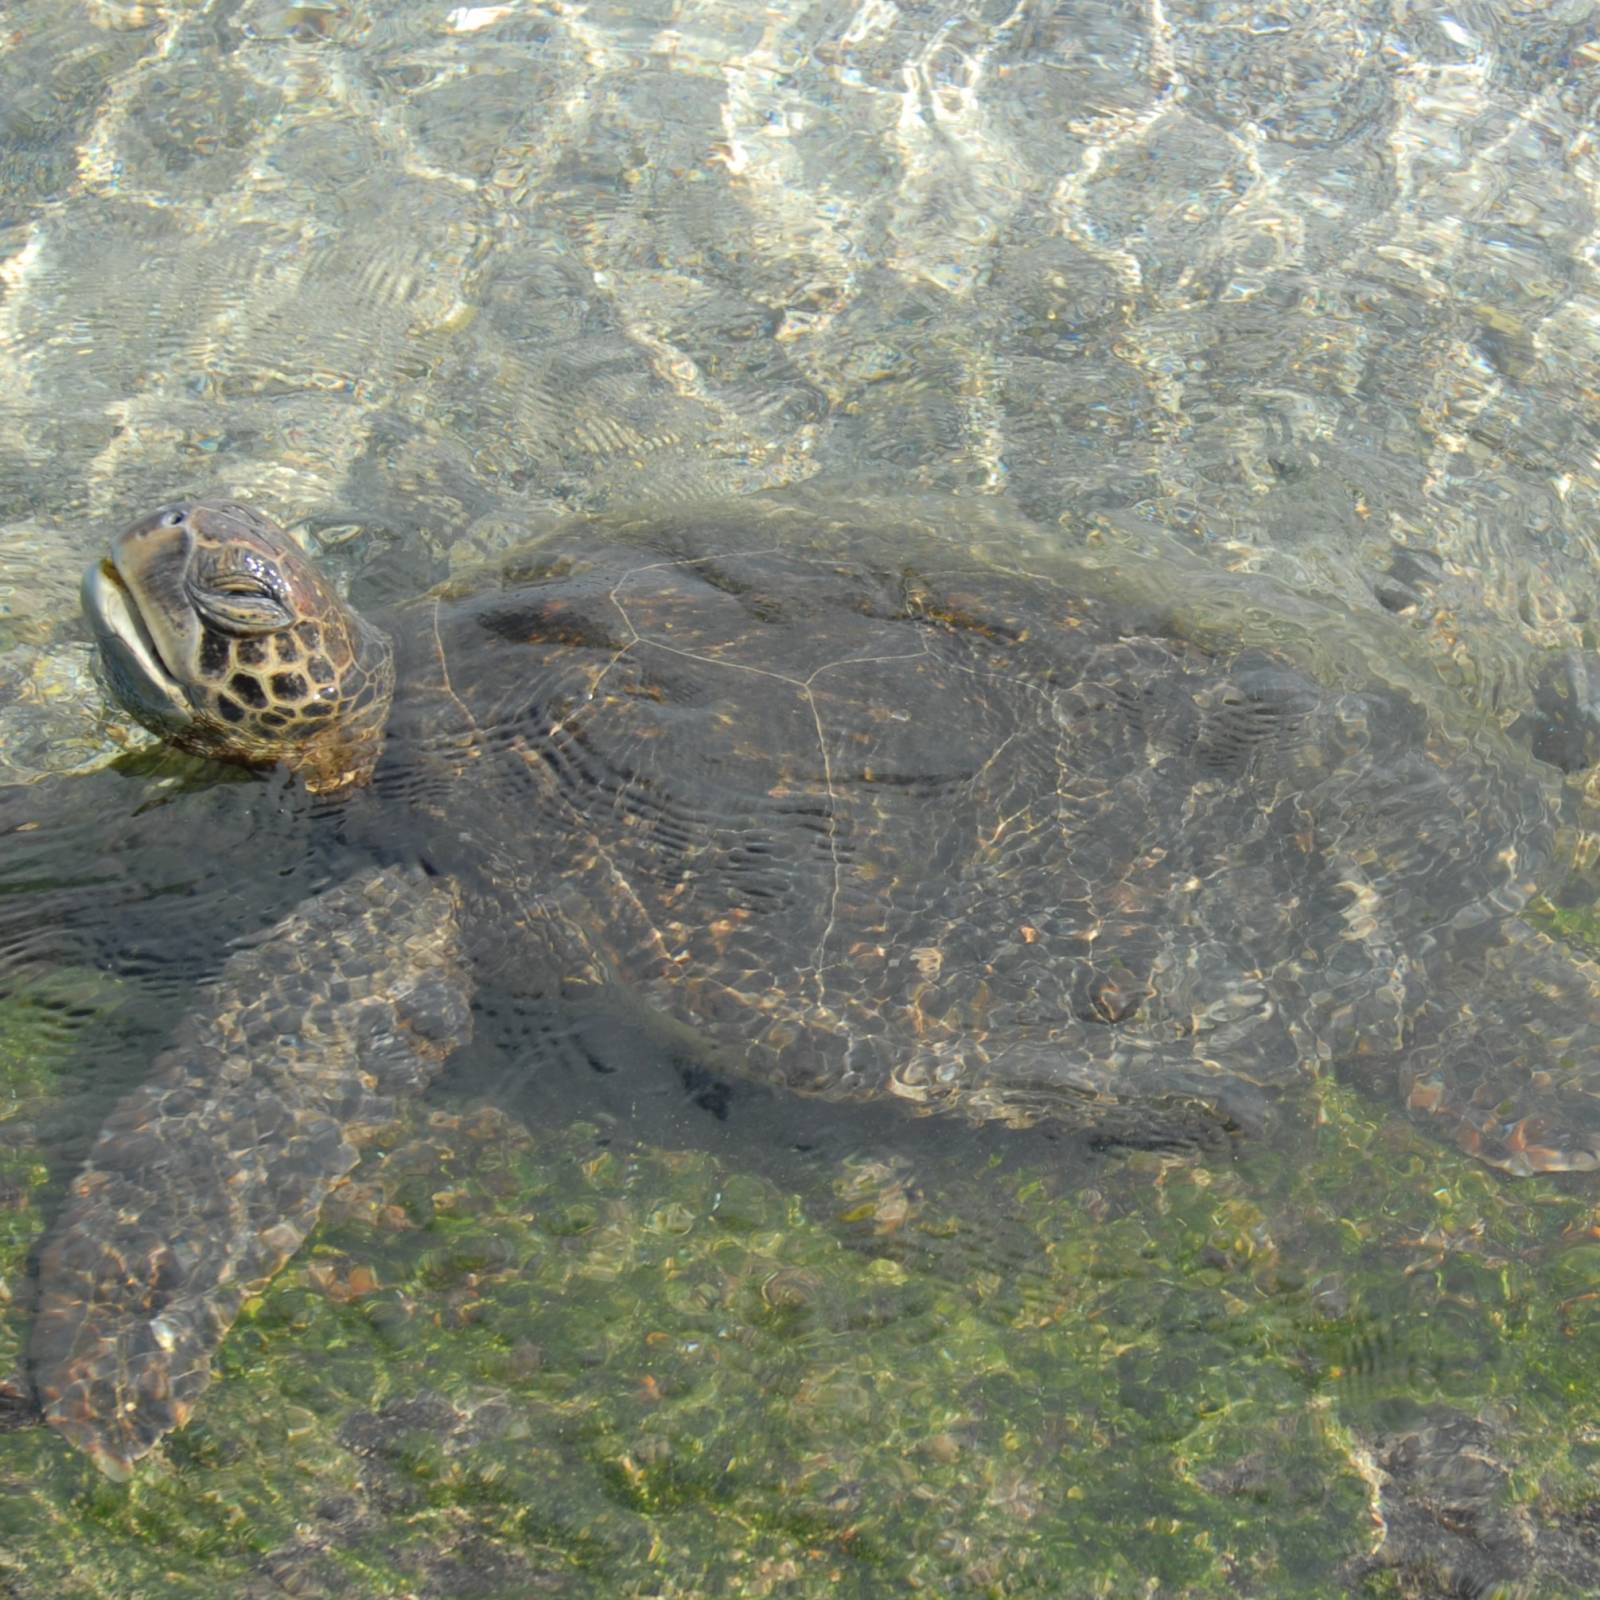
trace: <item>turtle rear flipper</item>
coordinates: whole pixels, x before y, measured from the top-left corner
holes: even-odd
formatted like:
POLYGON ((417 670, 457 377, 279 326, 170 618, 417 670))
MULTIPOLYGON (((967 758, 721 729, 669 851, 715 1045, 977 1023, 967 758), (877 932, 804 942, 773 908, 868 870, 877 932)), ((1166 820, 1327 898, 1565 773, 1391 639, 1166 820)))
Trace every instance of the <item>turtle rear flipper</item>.
POLYGON ((1400 1095, 1413 1115, 1486 1163, 1518 1175, 1600 1169, 1600 969, 1520 922, 1512 922, 1508 941, 1454 971, 1452 981, 1418 1018, 1401 1059, 1400 1095))
POLYGON ((392 1117, 395 1096, 419 1091, 470 1033, 469 995, 454 886, 390 869, 366 873, 310 899, 228 963, 158 1061, 154 1079, 122 1100, 103 1129, 39 1255, 38 1309, 28 1359, 43 1417, 112 1477, 120 1478, 168 1432, 182 1425, 209 1378, 211 1356, 248 1293, 278 1270, 314 1226, 324 1198, 356 1164, 361 1135, 392 1117))

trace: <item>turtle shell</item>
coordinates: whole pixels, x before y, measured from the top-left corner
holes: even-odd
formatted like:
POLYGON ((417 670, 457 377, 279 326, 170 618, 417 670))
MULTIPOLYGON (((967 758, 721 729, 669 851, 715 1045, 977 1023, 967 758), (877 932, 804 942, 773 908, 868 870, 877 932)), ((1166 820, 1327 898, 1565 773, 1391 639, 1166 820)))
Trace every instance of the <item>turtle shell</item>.
POLYGON ((887 1094, 980 1117, 1057 1120, 1119 1138, 1165 1140, 1206 1124, 1248 1125, 1268 1115, 1268 1091, 1338 1060, 1392 1079, 1433 970, 1495 942, 1550 848, 1554 816, 1541 780, 1486 735, 1448 728, 1399 685, 1330 685, 1270 648, 1203 643, 1094 585, 991 569, 871 565, 799 548, 687 555, 660 538, 516 565, 475 589, 452 589, 389 623, 401 644, 400 693, 375 791, 433 816, 436 859, 470 883, 503 962, 508 925, 529 932, 563 985, 627 988, 734 1070, 831 1097, 887 1094))

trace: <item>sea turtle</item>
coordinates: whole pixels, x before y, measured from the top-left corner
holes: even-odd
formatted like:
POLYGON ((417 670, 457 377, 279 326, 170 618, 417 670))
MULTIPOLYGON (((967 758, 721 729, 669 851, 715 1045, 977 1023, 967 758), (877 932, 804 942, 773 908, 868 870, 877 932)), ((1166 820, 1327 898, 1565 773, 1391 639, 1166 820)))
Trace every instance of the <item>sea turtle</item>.
MULTIPOLYGON (((242 1296, 296 1250, 368 1130, 469 1035, 472 989, 487 975, 548 995, 609 997, 715 1067, 832 1099, 895 1097, 922 1111, 1085 1129, 1109 1141, 1177 1141, 1269 1120, 1284 1088, 1328 1067, 1388 1090, 1488 1162, 1521 1174, 1600 1165, 1597 976, 1518 917, 1556 833, 1552 788, 1493 729, 1355 661, 1336 669, 1256 639, 1201 637, 1108 585, 1104 564, 1061 555, 1047 571, 1002 570, 882 526, 875 557, 794 507, 572 522, 570 555, 543 548, 370 619, 356 613, 278 526, 244 505, 202 500, 163 507, 124 530, 85 578, 84 602, 111 691, 171 744, 227 762, 291 769, 336 817, 348 872, 229 959, 178 1030, 152 1081, 118 1106, 42 1247, 30 1373, 45 1417, 117 1475, 185 1419, 242 1296)), ((1338 616, 1304 602, 1278 635, 1311 638, 1338 616)))

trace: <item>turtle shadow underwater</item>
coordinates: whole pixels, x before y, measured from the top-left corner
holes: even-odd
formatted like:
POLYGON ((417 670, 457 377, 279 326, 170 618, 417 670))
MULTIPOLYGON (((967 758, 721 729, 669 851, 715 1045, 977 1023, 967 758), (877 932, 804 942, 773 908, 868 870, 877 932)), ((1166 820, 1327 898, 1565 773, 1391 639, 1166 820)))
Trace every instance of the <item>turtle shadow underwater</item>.
POLYGON ((381 614, 357 614, 275 524, 227 501, 170 505, 127 528, 85 580, 85 605, 115 697, 173 746, 275 777, 205 791, 222 849, 223 915, 197 936, 203 905, 169 896, 186 938, 240 939, 101 1131, 42 1246, 30 1372, 45 1419, 117 1477, 189 1416, 243 1297, 295 1252, 366 1143, 466 1045, 491 995, 535 996, 555 1017, 606 1018, 710 1098, 742 1080, 839 1108, 892 1107, 995 1130, 1031 1128, 1100 1144, 1204 1146, 1264 1135, 1314 1074, 1336 1071, 1509 1173, 1588 1171, 1600 1163, 1593 1043, 1600 1025, 1600 972, 1533 929, 1519 914, 1553 860, 1561 794, 1551 778, 1476 716, 1373 656, 1318 660, 1341 615, 1241 578, 1201 627, 1181 622, 1181 572, 1056 551, 1047 561, 983 559, 919 513, 839 511, 805 498, 568 523, 563 537, 381 614), (271 820, 259 837, 226 822, 253 807, 271 820), (1242 611, 1271 621, 1263 640, 1229 623, 1242 611))

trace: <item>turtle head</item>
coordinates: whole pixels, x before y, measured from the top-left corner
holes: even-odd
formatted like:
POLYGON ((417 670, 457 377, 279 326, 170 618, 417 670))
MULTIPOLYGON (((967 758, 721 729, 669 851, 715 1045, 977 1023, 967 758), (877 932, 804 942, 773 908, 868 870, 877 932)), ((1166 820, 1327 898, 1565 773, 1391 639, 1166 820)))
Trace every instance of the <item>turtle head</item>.
POLYGON ((167 505, 128 527, 114 538, 108 555, 86 572, 81 593, 109 687, 129 712, 167 742, 200 754, 248 765, 286 764, 316 792, 365 781, 377 762, 393 690, 393 654, 388 638, 351 609, 287 534, 259 512, 231 502, 196 501, 167 505))

